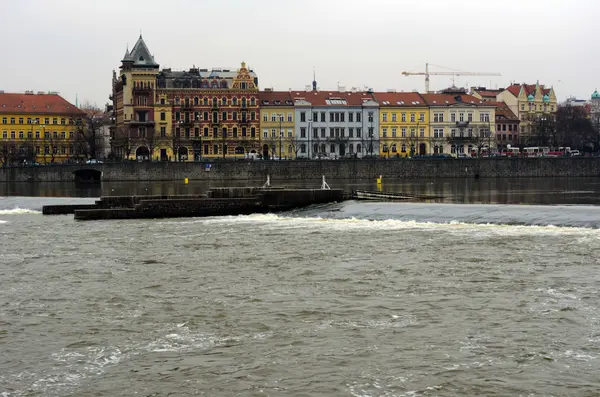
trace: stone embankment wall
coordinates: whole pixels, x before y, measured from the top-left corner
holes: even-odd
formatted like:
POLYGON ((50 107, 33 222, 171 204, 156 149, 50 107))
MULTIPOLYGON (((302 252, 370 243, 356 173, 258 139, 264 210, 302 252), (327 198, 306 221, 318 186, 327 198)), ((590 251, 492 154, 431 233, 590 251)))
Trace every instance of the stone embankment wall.
POLYGON ((0 168, 0 182, 53 181, 73 181, 83 175, 95 172, 102 181, 165 181, 189 179, 206 181, 213 180, 225 181, 234 180, 265 180, 268 174, 272 180, 318 180, 324 175, 327 179, 370 180, 380 175, 386 178, 435 178, 439 177, 470 178, 478 176, 484 178, 509 177, 583 177, 600 176, 600 158, 500 158, 478 159, 422 159, 307 161, 223 161, 188 163, 118 163, 94 165, 64 165, 0 168))

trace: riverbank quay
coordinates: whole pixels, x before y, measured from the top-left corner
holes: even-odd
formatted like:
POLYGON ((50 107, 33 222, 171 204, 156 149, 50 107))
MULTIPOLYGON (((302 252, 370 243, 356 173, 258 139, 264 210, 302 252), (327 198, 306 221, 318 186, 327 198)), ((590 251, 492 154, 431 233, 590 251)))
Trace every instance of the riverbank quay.
POLYGON ((344 201, 345 197, 342 189, 322 189, 260 188, 244 187, 240 188, 219 188, 208 191, 206 195, 150 196, 108 196, 102 197, 93 205, 78 205, 44 206, 42 213, 48 215, 54 215, 72 213, 77 220, 128 219, 163 218, 196 217, 247 215, 257 213, 273 213, 317 204, 321 204, 344 201))
POLYGON ((239 181, 264 180, 269 176, 274 181, 320 180, 323 175, 329 180, 371 180, 378 177, 415 179, 420 178, 497 178, 520 177, 600 177, 600 157, 570 157, 568 158, 490 158, 468 159, 368 159, 256 161, 247 160, 229 161, 225 160, 200 162, 129 162, 94 164, 83 164, 11 167, 0 168, 0 182, 79 182, 118 181, 183 181, 186 177, 191 181, 239 181))

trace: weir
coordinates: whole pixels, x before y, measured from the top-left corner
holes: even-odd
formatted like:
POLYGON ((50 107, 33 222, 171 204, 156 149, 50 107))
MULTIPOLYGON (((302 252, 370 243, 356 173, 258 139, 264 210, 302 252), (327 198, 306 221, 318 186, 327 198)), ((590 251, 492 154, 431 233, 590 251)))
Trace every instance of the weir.
POLYGON ((45 215, 72 214, 76 220, 126 219, 181 217, 204 217, 211 216, 244 215, 283 211, 315 204, 320 204, 344 201, 344 193, 342 189, 313 189, 263 188, 244 187, 240 188, 216 188, 211 190, 205 195, 153 196, 105 196, 92 205, 78 205, 46 206, 42 209, 45 215))

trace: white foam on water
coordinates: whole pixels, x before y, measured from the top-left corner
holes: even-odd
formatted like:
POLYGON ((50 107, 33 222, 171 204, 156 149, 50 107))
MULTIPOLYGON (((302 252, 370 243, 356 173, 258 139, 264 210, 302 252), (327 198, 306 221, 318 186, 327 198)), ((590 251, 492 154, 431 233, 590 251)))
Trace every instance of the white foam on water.
POLYGON ((286 217, 273 214, 252 214, 254 215, 231 216, 207 218, 195 221, 208 224, 246 224, 250 223, 260 226, 271 226, 279 228, 284 227, 297 228, 309 226, 313 228, 318 227, 343 231, 368 229, 377 230, 402 230, 413 229, 458 232, 477 232, 483 235, 519 236, 524 235, 567 235, 589 236, 600 240, 600 229, 595 229, 575 227, 566 227, 550 225, 543 226, 539 225, 513 225, 484 223, 467 223, 457 220, 453 220, 447 223, 423 222, 392 219, 382 220, 373 220, 352 218, 338 219, 315 217, 286 217))
POLYGON ((42 214, 42 212, 40 211, 29 209, 24 209, 16 207, 17 208, 10 209, 6 209, 0 210, 0 215, 14 215, 33 214, 42 214))
POLYGON ((4 224, 8 223, 8 222, 4 220, 0 220, 0 224, 4 224))

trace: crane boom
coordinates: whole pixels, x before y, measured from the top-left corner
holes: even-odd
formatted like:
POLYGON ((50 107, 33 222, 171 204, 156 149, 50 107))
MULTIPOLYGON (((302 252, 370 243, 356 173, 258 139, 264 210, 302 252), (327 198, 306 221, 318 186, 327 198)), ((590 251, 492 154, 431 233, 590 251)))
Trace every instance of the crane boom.
POLYGON ((402 75, 407 76, 416 75, 420 75, 425 76, 425 86, 426 92, 429 92, 429 87, 430 75, 453 76, 501 76, 501 73, 487 72, 467 72, 463 71, 447 72, 430 72, 428 62, 426 64, 425 72, 408 72, 406 71, 402 72, 402 75))

